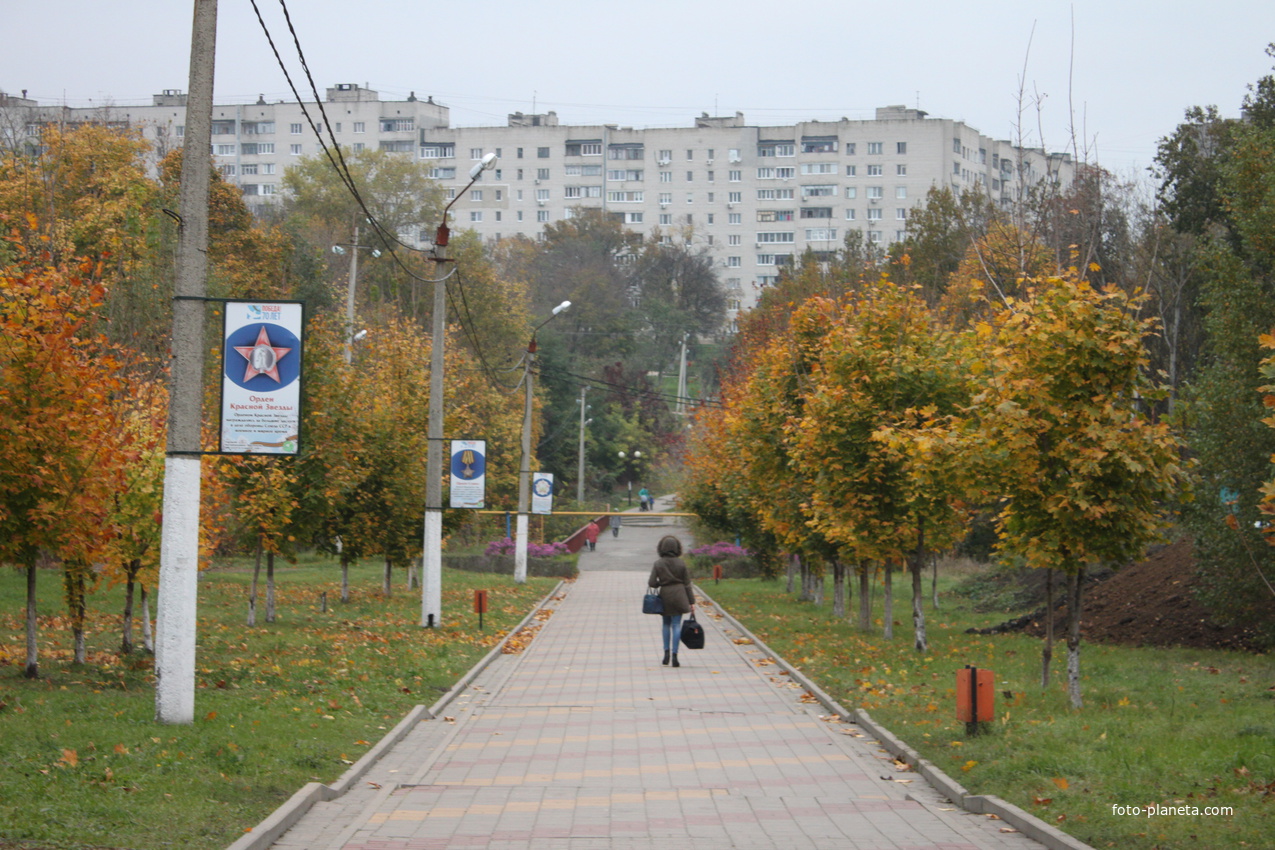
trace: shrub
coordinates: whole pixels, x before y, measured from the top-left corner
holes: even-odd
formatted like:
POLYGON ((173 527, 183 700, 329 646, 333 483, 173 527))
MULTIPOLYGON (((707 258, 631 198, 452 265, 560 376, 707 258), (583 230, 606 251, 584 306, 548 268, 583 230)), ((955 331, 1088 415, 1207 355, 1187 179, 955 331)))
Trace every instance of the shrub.
POLYGON ((694 548, 688 551, 690 555, 701 556, 711 559, 719 559, 747 557, 751 554, 748 550, 730 542, 719 541, 714 543, 694 548))
MULTIPOLYGON (((570 555, 570 550, 565 544, 558 542, 544 544, 536 543, 529 543, 527 547, 527 555, 531 558, 551 558, 562 555, 570 555)), ((495 556, 515 554, 515 542, 511 537, 489 543, 484 554, 495 556)))

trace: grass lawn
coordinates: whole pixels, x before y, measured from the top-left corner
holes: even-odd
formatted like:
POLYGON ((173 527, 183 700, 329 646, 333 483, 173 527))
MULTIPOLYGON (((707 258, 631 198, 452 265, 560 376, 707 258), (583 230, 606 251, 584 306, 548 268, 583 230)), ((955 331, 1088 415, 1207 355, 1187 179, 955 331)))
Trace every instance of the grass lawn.
MULTIPOLYGON (((264 623, 264 568, 255 629, 245 627, 250 564, 226 563, 200 576, 195 724, 169 727, 154 722, 153 660, 148 653, 118 656, 123 588, 102 588, 91 597, 87 664, 72 665, 72 641, 57 571, 40 572, 40 680, 23 679, 25 575, 9 569, 0 573, 0 848, 223 848, 260 821, 308 781, 332 782, 417 704, 431 705, 557 584, 557 579, 533 578, 518 586, 511 577, 444 570, 442 628, 420 629, 420 591, 407 591, 400 571, 392 597, 381 597, 381 568, 370 563, 351 570, 352 602, 339 603, 339 568, 328 560, 308 559, 296 566, 276 566, 277 619, 264 623), (475 588, 489 590, 489 608, 481 631, 471 605, 475 588), (327 592, 327 612, 321 610, 320 593, 327 592)), ((140 621, 134 625, 134 641, 141 646, 140 621)))
POLYGON ((1085 708, 1073 711, 1065 693, 1066 646, 1056 646, 1051 687, 1041 691, 1041 641, 1021 635, 969 635, 967 627, 995 625, 1022 611, 975 612, 970 600, 950 593, 954 579, 940 580, 941 610, 926 606, 930 649, 922 655, 913 650, 910 587, 905 577, 895 576, 895 636, 890 643, 882 639, 880 589, 874 601, 875 633, 865 634, 831 614, 831 579, 821 608, 783 592, 786 583, 744 579, 703 583, 706 593, 848 709, 861 708, 975 794, 997 795, 1097 848, 1267 848, 1275 846, 1275 660, 1268 654, 1084 644, 1080 653, 1085 708), (955 718, 955 671, 970 663, 996 672, 996 719, 984 735, 970 736, 955 718), (1175 809, 1148 817, 1144 808, 1152 804, 1175 809), (1231 814, 1205 815, 1207 807, 1230 807, 1231 814), (1196 807, 1201 814, 1178 813, 1179 807, 1196 807), (1140 807, 1136 814, 1114 807, 1140 807))

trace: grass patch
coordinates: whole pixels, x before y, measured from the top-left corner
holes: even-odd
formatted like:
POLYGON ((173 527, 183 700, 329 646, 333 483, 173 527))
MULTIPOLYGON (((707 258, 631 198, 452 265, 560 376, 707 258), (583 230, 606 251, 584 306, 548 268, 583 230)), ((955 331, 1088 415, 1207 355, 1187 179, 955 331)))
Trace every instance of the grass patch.
MULTIPOLYGON (((391 598, 382 598, 380 566, 369 562, 351 571, 352 601, 340 603, 339 568, 331 561, 313 557, 296 566, 276 566, 277 621, 264 624, 264 569, 255 629, 245 627, 251 562, 235 560, 200 575, 195 725, 167 726, 154 723, 153 659, 146 653, 118 656, 123 588, 102 589, 91 596, 87 664, 73 666, 71 636, 56 571, 40 573, 40 680, 23 679, 25 584, 23 574, 5 569, 0 583, 0 846, 48 847, 223 848, 260 821, 308 781, 332 782, 417 704, 432 704, 558 583, 556 579, 532 578, 518 586, 511 577, 443 570, 443 627, 432 631, 419 628, 420 594, 404 587, 400 570, 391 598), (489 589, 489 608, 481 632, 471 604, 474 589, 489 589), (320 594, 327 592, 327 612, 321 611, 320 594)), ((140 623, 134 626, 135 642, 140 646, 140 623)))
MULTIPOLYGON (((975 611, 975 598, 943 592, 939 612, 926 605, 929 651, 921 656, 912 647, 910 591, 896 578, 895 637, 889 644, 881 636, 881 595, 874 600, 875 634, 865 634, 831 614, 830 588, 822 608, 795 600, 780 583, 741 578, 703 586, 716 601, 848 709, 862 708, 973 793, 999 796, 1093 846, 1152 849, 1269 847, 1275 831, 1275 661, 1270 656, 1224 651, 1142 648, 1084 644, 1081 656, 1085 709, 1071 710, 1065 692, 1065 647, 1056 648, 1051 688, 1041 691, 1041 641, 1020 635, 970 636, 965 629, 994 625, 1022 610, 975 611), (967 737, 964 724, 955 720, 955 674, 966 663, 994 670, 997 684, 996 719, 986 734, 967 737), (1232 807, 1230 816, 1115 814, 1113 806, 1149 806, 1232 807)), ((940 579, 940 589, 952 590, 953 579, 940 579)))

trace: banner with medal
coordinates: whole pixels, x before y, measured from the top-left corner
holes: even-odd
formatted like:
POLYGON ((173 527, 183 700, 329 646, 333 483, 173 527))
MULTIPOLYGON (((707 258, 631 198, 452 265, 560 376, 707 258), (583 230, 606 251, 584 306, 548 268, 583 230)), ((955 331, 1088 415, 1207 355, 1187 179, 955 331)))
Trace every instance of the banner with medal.
POLYGON ((220 452, 230 454, 270 454, 293 455, 298 453, 301 419, 301 397, 303 304, 299 302, 227 301, 224 310, 220 436, 220 452))
POLYGON ((551 514, 554 488, 554 477, 552 473, 544 472, 535 472, 532 476, 530 512, 534 514, 551 514))
POLYGON ((484 440, 452 440, 450 444, 450 469, 451 473, 450 494, 450 507, 458 509, 482 509, 485 505, 485 473, 486 453, 484 440))

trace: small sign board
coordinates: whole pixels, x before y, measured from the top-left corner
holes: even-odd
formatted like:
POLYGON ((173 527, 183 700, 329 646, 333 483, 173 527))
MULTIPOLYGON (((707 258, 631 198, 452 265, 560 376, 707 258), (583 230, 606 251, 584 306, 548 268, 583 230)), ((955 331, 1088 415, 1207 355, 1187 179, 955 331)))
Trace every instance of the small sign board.
POLYGON ((450 444, 450 486, 449 491, 450 507, 457 509, 481 509, 485 507, 486 448, 484 440, 452 440, 450 444))
POLYGON ((297 455, 300 443, 303 334, 303 304, 299 302, 257 301, 226 301, 223 317, 222 380, 219 450, 223 453, 297 455))
POLYGON ((532 476, 530 512, 534 514, 552 514, 552 500, 554 488, 554 477, 552 473, 544 472, 535 472, 532 476))

